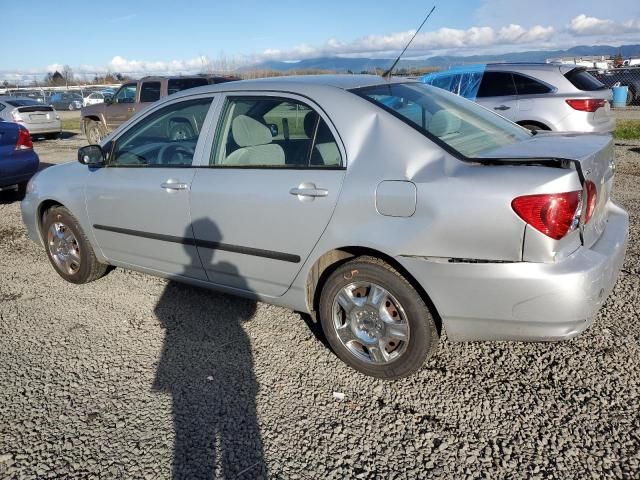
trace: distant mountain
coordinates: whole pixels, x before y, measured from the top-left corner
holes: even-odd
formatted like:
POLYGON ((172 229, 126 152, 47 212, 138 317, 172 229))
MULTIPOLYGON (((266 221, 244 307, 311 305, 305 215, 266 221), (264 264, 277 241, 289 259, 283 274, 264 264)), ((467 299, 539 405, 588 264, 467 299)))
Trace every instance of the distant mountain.
MULTIPOLYGON (((443 68, 458 64, 501 62, 544 62, 549 58, 595 56, 611 56, 620 53, 623 57, 640 56, 640 44, 616 47, 604 45, 600 46, 578 46, 563 50, 544 50, 520 52, 492 55, 456 56, 435 56, 419 60, 403 60, 399 63, 398 68, 415 68, 432 66, 443 68)), ((356 73, 373 70, 377 68, 384 70, 391 65, 394 59, 327 57, 321 57, 294 62, 268 61, 244 67, 243 70, 267 69, 286 72, 311 69, 344 72, 350 71, 356 73)))

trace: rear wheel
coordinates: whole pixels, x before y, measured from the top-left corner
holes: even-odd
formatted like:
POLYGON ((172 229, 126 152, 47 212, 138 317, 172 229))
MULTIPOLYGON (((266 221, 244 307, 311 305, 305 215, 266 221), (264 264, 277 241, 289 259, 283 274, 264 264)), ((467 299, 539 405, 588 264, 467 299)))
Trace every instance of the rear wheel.
POLYGON ((542 126, 537 124, 528 123, 524 123, 519 125, 521 126, 532 131, 544 131, 549 129, 542 126))
POLYGON ((331 274, 322 288, 320 300, 320 320, 326 337, 337 356, 353 368, 367 375, 388 379, 400 378, 414 373, 435 352, 439 337, 433 317, 420 295, 402 275, 387 263, 372 257, 359 257, 340 266, 331 274))
POLYGON ((99 263, 91 246, 85 234, 76 219, 66 208, 59 206, 49 209, 45 216, 42 227, 43 236, 47 254, 50 261, 57 273, 64 279, 72 283, 81 284, 93 281, 103 276, 107 270, 107 265, 99 263))
POLYGON ((73 102, 68 105, 68 110, 70 111, 74 111, 75 109, 75 105, 73 102))
POLYGON ((89 120, 85 122, 85 133, 88 140, 90 144, 98 144, 107 136, 106 131, 102 125, 98 121, 89 120))

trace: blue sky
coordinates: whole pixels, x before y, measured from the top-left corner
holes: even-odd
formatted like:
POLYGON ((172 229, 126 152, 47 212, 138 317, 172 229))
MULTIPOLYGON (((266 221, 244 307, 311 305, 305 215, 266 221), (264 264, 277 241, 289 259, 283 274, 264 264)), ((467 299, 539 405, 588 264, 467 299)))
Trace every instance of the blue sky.
POLYGON ((200 70, 203 65, 217 69, 269 59, 290 61, 328 55, 390 57, 401 48, 433 4, 437 8, 408 56, 426 56, 436 54, 466 54, 534 49, 564 48, 579 44, 607 44, 640 43, 640 0, 591 1, 538 0, 534 1, 502 0, 428 1, 406 0, 391 2, 328 0, 306 2, 298 0, 256 1, 242 0, 218 2, 201 0, 167 1, 161 0, 111 1, 100 7, 80 0, 58 0, 54 5, 44 0, 0 0, 0 13, 3 19, 3 39, 10 39, 14 48, 3 47, 0 51, 0 74, 26 75, 40 73, 65 64, 70 65, 76 73, 110 70, 127 72, 200 70), (25 34, 24 21, 29 18, 48 26, 40 34, 25 34))

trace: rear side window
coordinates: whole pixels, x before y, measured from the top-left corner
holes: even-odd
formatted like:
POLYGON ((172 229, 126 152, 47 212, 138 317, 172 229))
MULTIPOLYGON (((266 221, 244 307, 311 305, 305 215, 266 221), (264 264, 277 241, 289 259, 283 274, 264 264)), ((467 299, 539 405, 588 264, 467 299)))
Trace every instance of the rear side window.
POLYGON ((530 77, 514 73, 513 76, 516 88, 518 95, 542 94, 548 93, 552 90, 548 86, 530 77))
POLYGON ((160 99, 160 82, 144 82, 141 87, 140 96, 140 103, 150 102, 154 102, 160 99))
POLYGON ((202 86, 208 85, 208 80, 205 78, 176 78, 168 80, 168 94, 170 95, 177 92, 188 89, 197 87, 202 86))
POLYGON ((484 72, 477 96, 479 98, 484 97, 505 96, 516 95, 516 91, 512 76, 512 74, 508 72, 484 72))
POLYGON ((578 89, 584 91, 594 91, 608 88, 602 83, 585 70, 581 69, 574 69, 565 74, 565 78, 570 82, 578 89))
POLYGON ((210 166, 232 167, 275 168, 305 168, 340 167, 342 163, 341 155, 333 134, 323 119, 307 105, 296 100, 272 97, 232 97, 227 102, 222 120, 219 127, 216 146, 212 151, 210 166))

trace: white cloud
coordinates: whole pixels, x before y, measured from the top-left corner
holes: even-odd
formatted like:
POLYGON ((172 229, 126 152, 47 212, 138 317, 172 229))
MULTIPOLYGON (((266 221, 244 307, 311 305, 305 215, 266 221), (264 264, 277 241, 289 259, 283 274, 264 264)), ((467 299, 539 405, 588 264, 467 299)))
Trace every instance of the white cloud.
MULTIPOLYGON (((444 49, 465 49, 489 47, 497 45, 514 45, 544 42, 550 39, 555 32, 554 27, 537 25, 527 29, 519 25, 512 24, 497 30, 491 27, 481 27, 475 26, 465 30, 461 29, 441 28, 435 31, 418 34, 411 46, 411 55, 422 55, 444 49)), ((256 58, 286 60, 310 58, 322 56, 337 55, 349 56, 358 55, 389 56, 400 51, 415 33, 415 29, 403 32, 399 32, 383 35, 371 35, 348 42, 342 42, 336 39, 330 39, 322 45, 316 47, 303 44, 288 50, 272 49, 266 49, 256 58)))
POLYGON ((615 35, 640 32, 640 18, 632 19, 622 22, 618 22, 608 19, 602 19, 584 14, 580 14, 571 20, 568 29, 573 35, 579 36, 602 35, 615 35))

